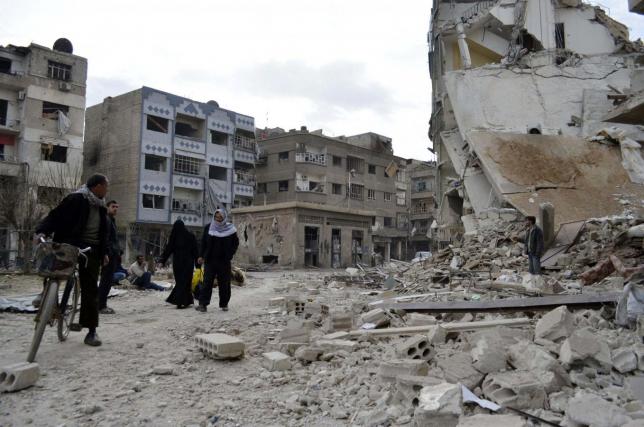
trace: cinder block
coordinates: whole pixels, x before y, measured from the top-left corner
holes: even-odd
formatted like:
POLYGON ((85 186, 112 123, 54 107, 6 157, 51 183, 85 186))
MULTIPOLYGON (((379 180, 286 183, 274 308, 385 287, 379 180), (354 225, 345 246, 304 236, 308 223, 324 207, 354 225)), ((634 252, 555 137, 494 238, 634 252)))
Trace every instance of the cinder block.
POLYGON ((306 344, 310 341, 310 330, 306 329, 302 327, 287 327, 279 333, 279 342, 299 343, 306 344))
POLYGON ((0 392, 10 392, 22 390, 35 384, 39 377, 39 365, 36 363, 21 362, 0 368, 0 392))
POLYGON ((195 340, 200 349, 209 356, 216 359, 233 359, 242 357, 245 349, 245 344, 237 338, 224 334, 215 333, 213 334, 202 334, 195 336, 195 340))
POLYGON ((403 375, 396 377, 395 390, 393 397, 394 402, 409 408, 418 406, 420 390, 424 387, 437 385, 443 382, 442 380, 428 376, 416 376, 403 375))
POLYGON ((501 373, 489 374, 483 382, 482 389, 486 397, 502 406, 511 406, 520 409, 544 409, 546 401, 546 394, 544 386, 535 376, 534 372, 528 371, 512 371, 501 373))
POLYGON ((295 352, 295 357, 299 360, 305 362, 313 362, 318 360, 320 356, 324 351, 322 348, 316 347, 312 347, 305 346, 298 348, 295 352))
POLYGON ((386 312, 382 308, 378 308, 367 312, 363 314, 360 318, 362 324, 368 323, 375 324, 377 328, 388 325, 390 320, 386 312))
POLYGON ((428 365, 426 361, 417 359, 393 359, 395 360, 386 361, 381 363, 379 369, 379 375, 383 381, 390 382, 395 382, 397 377, 406 375, 409 376, 426 376, 428 371, 428 365))
POLYGON ((291 369, 291 362, 289 356, 280 352, 269 352, 267 353, 263 353, 262 365, 270 371, 283 371, 291 369))
POLYGON ((350 331, 353 327, 353 313, 349 312, 336 312, 338 311, 329 313, 329 314, 325 322, 324 328, 327 333, 339 331, 350 331))
POLYGON ((281 307, 279 308, 285 307, 286 301, 287 300, 283 297, 275 297, 277 298, 273 298, 269 299, 269 307, 281 307))
POLYGON ((350 352, 355 351, 358 347, 358 343, 354 341, 338 339, 330 340, 325 339, 321 339, 316 342, 316 346, 321 348, 325 351, 335 351, 342 350, 350 352))
POLYGON ((433 351, 427 336, 423 335, 416 335, 398 344, 396 350, 397 355, 401 358, 405 358, 429 360, 433 357, 433 351))

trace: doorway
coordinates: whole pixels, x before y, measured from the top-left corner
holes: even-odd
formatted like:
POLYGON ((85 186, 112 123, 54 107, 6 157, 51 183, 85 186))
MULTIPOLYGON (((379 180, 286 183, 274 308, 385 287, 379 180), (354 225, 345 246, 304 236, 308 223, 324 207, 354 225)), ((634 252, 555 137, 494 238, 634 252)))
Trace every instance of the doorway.
POLYGON ((332 229, 332 268, 340 268, 342 263, 341 250, 341 229, 332 229))
POLYGON ((358 263, 362 263, 363 255, 362 251, 363 233, 361 230, 352 230, 352 264, 357 265, 358 263))
POLYGON ((318 267, 319 242, 319 227, 311 227, 305 226, 305 255, 304 262, 305 266, 309 266, 318 267))

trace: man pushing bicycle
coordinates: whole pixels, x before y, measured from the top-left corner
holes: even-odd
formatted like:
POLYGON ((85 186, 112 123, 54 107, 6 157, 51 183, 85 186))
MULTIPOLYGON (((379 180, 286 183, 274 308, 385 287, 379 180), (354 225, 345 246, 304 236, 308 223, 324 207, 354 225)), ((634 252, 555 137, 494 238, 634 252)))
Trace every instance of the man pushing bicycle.
POLYGON ((91 247, 90 251, 86 253, 87 262, 79 264, 79 275, 81 291, 80 326, 89 329, 83 343, 92 346, 98 346, 102 344, 96 332, 98 324, 98 291, 97 284, 101 265, 106 265, 109 260, 107 253, 108 235, 107 211, 104 199, 107 193, 109 183, 106 176, 99 174, 93 174, 79 190, 66 196, 57 207, 50 211, 46 218, 36 227, 36 234, 48 236, 53 235, 54 242, 70 244, 80 248, 91 247))

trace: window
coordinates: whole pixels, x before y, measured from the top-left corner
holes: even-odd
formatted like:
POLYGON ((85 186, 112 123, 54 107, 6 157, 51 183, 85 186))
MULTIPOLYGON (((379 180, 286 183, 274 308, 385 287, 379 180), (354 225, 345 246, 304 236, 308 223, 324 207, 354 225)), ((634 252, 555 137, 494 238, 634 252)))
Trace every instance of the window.
POLYGON ((258 183, 257 186, 257 193, 259 194, 263 194, 267 193, 267 184, 265 183, 258 183))
POLYGON ((396 200, 397 206, 405 206, 406 204, 406 192, 404 191, 398 191, 396 194, 396 200))
POLYGON ((71 73, 72 67, 69 65, 57 62, 52 61, 48 61, 48 77, 53 79, 67 81, 71 80, 71 73))
POLYGON ((67 147, 57 145, 47 144, 41 144, 41 160, 48 161, 63 163, 66 163, 67 157, 67 147))
POLYGON ((364 173, 364 160, 359 158, 348 156, 347 157, 347 171, 351 171, 354 170, 356 174, 357 173, 362 174, 364 173))
POLYGON ((427 190, 426 181, 417 181, 415 184, 415 188, 416 192, 422 192, 427 190))
POLYGON ((199 129, 195 128, 189 123, 179 122, 177 121, 175 124, 175 135, 182 136, 192 138, 198 138, 200 137, 199 133, 199 129))
POLYGON ((283 161, 288 161, 289 159, 289 152, 287 151, 283 151, 285 152, 280 152, 278 155, 278 159, 280 162, 283 161))
POLYGON ((391 199, 392 193, 385 192, 383 193, 384 195, 384 201, 391 201, 391 199))
POLYGON ((150 194, 142 194, 142 203, 144 208, 155 209, 165 209, 165 196, 154 195, 150 194))
POLYGON ((374 165, 369 164, 368 167, 368 173, 371 174, 376 174, 376 166, 374 165))
POLYGON ((340 184, 333 183, 332 186, 332 193, 335 195, 342 195, 342 185, 340 184))
POLYGON ((287 192, 288 190, 289 184, 288 180, 283 180, 285 181, 279 181, 278 186, 279 186, 278 188, 279 192, 287 192))
POLYGON ((201 162, 197 159, 187 156, 175 155, 174 164, 174 172, 192 175, 200 175, 200 164, 201 162))
POLYGON ((393 227, 393 218, 391 217, 383 217, 383 221, 384 227, 393 227))
POLYGON ((0 144, 0 161, 4 161, 5 159, 4 149, 5 145, 4 144, 0 144))
POLYGON ((218 145, 224 145, 224 146, 228 144, 228 135, 224 133, 212 130, 210 130, 211 139, 211 143, 218 145))
POLYGON ((227 169, 222 167, 214 166, 210 165, 209 168, 209 179, 221 180, 222 181, 227 181, 227 169))
POLYGON ((168 133, 168 126, 169 120, 161 117, 151 115, 147 115, 147 124, 146 128, 151 131, 163 133, 168 133))
POLYGON ((351 199, 358 200, 363 200, 364 198, 364 186, 362 185, 355 184, 351 184, 349 189, 348 187, 349 194, 348 194, 351 199))
POLYGON ((405 214, 398 213, 400 214, 397 214, 396 222, 399 229, 403 229, 403 230, 408 228, 408 216, 405 214))
POLYGON ((338 156, 332 156, 333 167, 334 166, 342 167, 342 158, 338 156))
POLYGON ((376 199, 375 190, 373 189, 368 189, 367 192, 367 196, 368 200, 374 200, 376 199))
POLYGON ((4 73, 9 74, 11 73, 11 60, 7 58, 0 58, 0 73, 4 73))
POLYGON ((65 105, 53 103, 51 102, 43 101, 42 114, 43 118, 51 119, 55 120, 58 119, 58 111, 62 111, 66 116, 69 112, 69 107, 65 105))
POLYGON ((167 168, 167 158, 155 155, 147 154, 145 156, 145 164, 144 168, 147 170, 163 172, 166 172, 167 168))
POLYGON ((5 126, 7 125, 7 116, 8 106, 8 102, 9 101, 0 99, 0 125, 5 126))
POLYGON ((565 49, 565 36, 564 23, 555 23, 555 34, 556 48, 559 49, 565 49))
POLYGON ((401 182, 405 182, 406 180, 406 174, 404 169, 398 169, 396 172, 396 181, 401 182))

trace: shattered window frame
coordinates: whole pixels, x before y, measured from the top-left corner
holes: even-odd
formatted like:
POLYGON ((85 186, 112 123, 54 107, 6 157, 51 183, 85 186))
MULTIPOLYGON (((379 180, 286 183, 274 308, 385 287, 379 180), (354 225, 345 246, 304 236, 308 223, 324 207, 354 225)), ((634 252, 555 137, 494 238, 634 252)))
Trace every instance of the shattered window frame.
POLYGON ((167 134, 169 130, 169 119, 153 115, 146 114, 146 129, 150 131, 167 134))
POLYGON ((61 104, 59 104, 47 101, 42 101, 42 118, 53 120, 58 120, 58 111, 62 111, 65 115, 69 115, 69 108, 71 107, 61 104))
POLYGON ((152 154, 145 154, 144 163, 144 169, 146 170, 160 172, 167 172, 167 158, 165 157, 152 154))
POLYGON ((48 161, 60 163, 67 163, 67 157, 68 147, 59 145, 49 144, 41 144, 41 161, 48 161))

